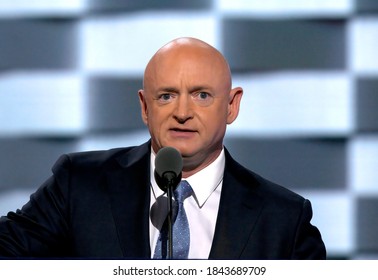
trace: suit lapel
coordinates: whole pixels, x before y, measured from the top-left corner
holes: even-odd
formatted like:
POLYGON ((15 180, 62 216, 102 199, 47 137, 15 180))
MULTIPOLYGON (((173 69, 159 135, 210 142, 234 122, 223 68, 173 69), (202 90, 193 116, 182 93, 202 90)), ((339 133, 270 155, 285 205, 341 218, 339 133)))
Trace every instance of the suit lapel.
POLYGON ((115 165, 107 175, 107 183, 112 211, 124 257, 130 259, 145 259, 150 258, 149 229, 150 185, 149 171, 150 165, 150 142, 147 143, 128 151, 116 160, 115 165))
POLYGON ((234 161, 226 149, 226 163, 221 196, 218 214, 211 252, 209 258, 212 259, 239 259, 242 255, 243 251, 252 235, 254 227, 263 207, 263 199, 256 190, 257 186, 257 182, 253 181, 245 182, 245 178, 244 168, 234 161))

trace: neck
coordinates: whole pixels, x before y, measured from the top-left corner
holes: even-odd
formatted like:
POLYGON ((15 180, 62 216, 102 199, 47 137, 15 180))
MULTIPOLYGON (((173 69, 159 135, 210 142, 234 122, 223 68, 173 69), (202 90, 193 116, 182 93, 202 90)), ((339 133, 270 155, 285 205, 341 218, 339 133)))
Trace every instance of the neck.
POLYGON ((183 159, 184 164, 182 172, 182 178, 187 178, 195 174, 208 166, 215 161, 221 152, 223 150, 217 150, 215 154, 214 152, 211 156, 209 156, 204 160, 202 160, 199 164, 194 162, 187 158, 183 159))

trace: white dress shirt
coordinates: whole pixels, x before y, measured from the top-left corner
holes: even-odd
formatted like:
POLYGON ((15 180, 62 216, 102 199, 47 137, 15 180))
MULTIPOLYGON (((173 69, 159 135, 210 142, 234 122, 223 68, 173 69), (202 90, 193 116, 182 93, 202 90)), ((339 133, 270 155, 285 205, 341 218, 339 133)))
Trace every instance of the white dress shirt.
MULTIPOLYGON (((224 150, 223 149, 215 161, 208 166, 197 173, 187 178, 182 179, 188 181, 194 191, 194 195, 188 198, 184 202, 184 206, 188 220, 190 231, 190 246, 188 259, 208 259, 213 239, 219 204, 222 185, 225 162, 224 150)), ((159 196, 163 195, 163 191, 157 186, 154 176, 155 164, 155 154, 151 151, 151 202, 150 207, 152 207, 159 196)), ((153 224, 150 216, 150 235, 151 257, 153 257, 157 240, 160 232, 153 224)))

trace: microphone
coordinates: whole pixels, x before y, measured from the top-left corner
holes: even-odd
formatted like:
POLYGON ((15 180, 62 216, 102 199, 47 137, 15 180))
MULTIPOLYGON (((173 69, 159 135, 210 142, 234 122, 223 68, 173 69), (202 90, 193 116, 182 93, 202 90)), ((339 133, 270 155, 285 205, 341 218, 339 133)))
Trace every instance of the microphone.
POLYGON ((181 180, 183 164, 182 158, 180 152, 176 149, 172 147, 162 147, 158 152, 155 159, 155 169, 154 174, 156 182, 161 190, 166 193, 170 187, 172 191, 177 187, 181 180))
POLYGON ((171 259, 173 258, 173 236, 172 221, 173 217, 172 208, 172 193, 177 187, 181 180, 182 174, 183 163, 181 155, 179 151, 172 147, 162 147, 158 152, 155 159, 155 169, 154 174, 156 182, 161 190, 167 193, 168 201, 168 213, 167 217, 168 227, 168 258, 171 259))

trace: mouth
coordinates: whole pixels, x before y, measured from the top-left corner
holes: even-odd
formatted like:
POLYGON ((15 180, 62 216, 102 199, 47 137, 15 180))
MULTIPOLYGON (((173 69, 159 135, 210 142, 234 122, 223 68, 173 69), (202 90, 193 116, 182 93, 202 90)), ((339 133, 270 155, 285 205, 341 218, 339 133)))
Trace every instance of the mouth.
POLYGON ((196 132, 196 131, 191 129, 175 128, 171 128, 170 130, 175 132, 190 133, 196 132))
POLYGON ((176 128, 172 128, 168 131, 172 132, 170 133, 176 137, 191 137, 194 133, 198 132, 196 130, 184 128, 180 128, 174 127, 176 128))

